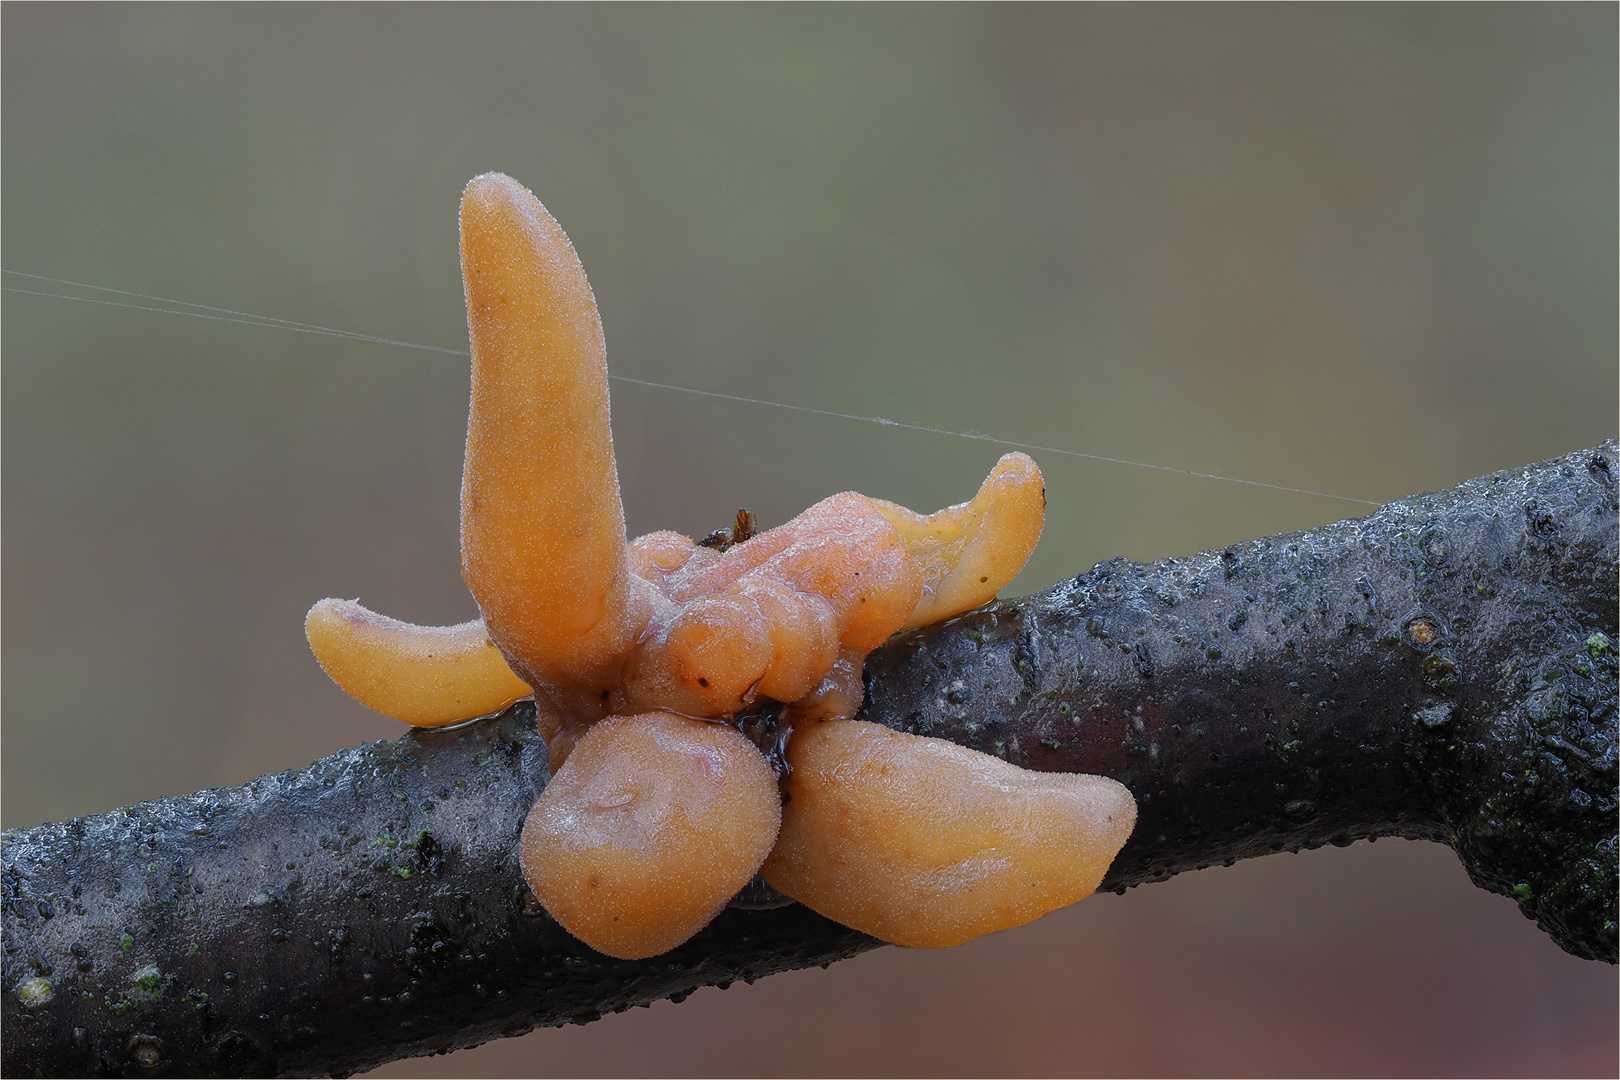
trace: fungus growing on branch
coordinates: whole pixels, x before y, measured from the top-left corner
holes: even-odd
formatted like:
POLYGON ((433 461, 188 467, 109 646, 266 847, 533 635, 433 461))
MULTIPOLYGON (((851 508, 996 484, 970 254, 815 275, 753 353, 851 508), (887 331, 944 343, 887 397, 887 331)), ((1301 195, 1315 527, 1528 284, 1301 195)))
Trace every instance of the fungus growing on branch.
POLYGON ((951 947, 987 933, 1024 924, 1092 894, 1135 824, 1135 802, 1121 784, 1100 776, 1034 772, 944 740, 907 734, 864 721, 837 720, 804 725, 789 744, 790 773, 781 834, 762 872, 768 884, 830 918, 892 943, 916 947, 951 947))
POLYGON ((421 627, 371 612, 353 600, 328 599, 317 602, 306 617, 306 636, 322 668, 341 688, 370 708, 418 727, 437 727, 499 712, 509 705, 531 695, 531 689, 514 674, 488 636, 481 619, 449 627, 421 627))
POLYGON ((1033 774, 972 750, 846 720, 861 705, 863 657, 898 630, 945 619, 990 601, 1023 567, 1042 531, 1045 493, 1039 468, 1023 453, 1004 455, 971 501, 928 515, 850 491, 828 497, 780 527, 714 546, 664 531, 627 542, 610 428, 606 358, 601 322, 579 259, 559 226, 534 196, 509 177, 488 173, 469 182, 462 205, 460 238, 474 373, 462 491, 462 574, 484 618, 452 628, 413 627, 334 599, 315 604, 305 628, 320 664, 356 699, 408 723, 433 726, 493 713, 532 686, 554 776, 530 813, 521 838, 521 861, 529 886, 548 912, 585 943, 621 959, 657 955, 697 933, 772 856, 767 876, 778 889, 837 920, 905 945, 949 945, 1028 921, 1091 893, 1130 832, 1135 802, 1125 787, 1105 778, 1033 774), (788 704, 789 759, 807 771, 789 781, 785 832, 775 773, 753 743, 723 722, 762 697, 788 704))
POLYGON ((704 927, 752 878, 772 847, 782 815, 775 775, 754 744, 732 727, 655 712, 609 718, 590 727, 534 806, 523 828, 519 855, 526 879, 545 909, 575 936, 620 959, 640 959, 670 950, 704 927))

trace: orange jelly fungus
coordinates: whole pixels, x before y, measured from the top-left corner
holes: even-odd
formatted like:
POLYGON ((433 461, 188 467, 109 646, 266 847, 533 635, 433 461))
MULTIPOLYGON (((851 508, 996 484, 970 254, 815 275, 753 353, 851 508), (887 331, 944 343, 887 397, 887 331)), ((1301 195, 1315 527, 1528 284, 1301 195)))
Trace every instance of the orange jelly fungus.
POLYGON ((596 304, 579 259, 562 229, 534 196, 511 178, 491 173, 469 182, 461 203, 461 254, 472 358, 471 399, 461 495, 461 569, 492 636, 520 677, 570 712, 600 716, 620 666, 651 615, 651 596, 632 582, 628 569, 623 512, 611 437, 605 344, 596 304))
POLYGON ((1135 800, 1123 785, 1101 776, 1034 772, 947 741, 906 734, 864 721, 839 720, 796 727, 788 752, 791 769, 780 837, 762 872, 767 883, 827 917, 893 943, 916 947, 950 947, 994 931, 1022 925, 1092 894, 1131 832, 1136 816, 1135 800))
MULTIPOLYGON (((896 631, 949 617, 987 602, 1022 569, 1042 530, 1045 494, 1038 466, 1023 453, 1004 455, 972 501, 925 516, 851 491, 826 498, 786 524, 717 549, 669 531, 627 540, 611 436, 605 346, 596 304, 577 255, 561 228, 533 195, 506 175, 482 174, 467 185, 461 209, 461 250, 472 354, 472 389, 461 505, 462 574, 484 618, 448 628, 410 626, 337 599, 316 603, 305 625, 316 658, 341 687, 372 708, 418 726, 492 714, 533 688, 554 774, 524 826, 520 858, 529 887, 553 916, 586 944, 623 959, 658 954, 693 935, 754 875, 776 844, 781 811, 775 776, 758 749, 722 720, 761 696, 792 704, 784 718, 814 733, 791 741, 814 775, 801 780, 772 872, 782 890, 851 925, 906 944, 945 944, 1021 923, 1091 892, 1130 826, 1117 806, 1095 841, 1079 836, 1100 791, 1125 790, 1096 778, 1035 775, 946 742, 898 735, 870 724, 817 724, 859 708, 863 657, 896 631), (910 792, 949 793, 951 841, 927 841, 928 811, 874 781, 874 753, 910 792), (996 845, 983 873, 937 871, 952 844, 996 845), (839 753, 858 763, 847 791, 836 793, 839 753), (954 907, 925 883, 937 879, 967 889, 954 907), (885 838, 882 807, 900 813, 885 838)), ((947 865, 978 866, 971 851, 947 865)))
MULTIPOLYGON (((663 708, 700 718, 732 715, 759 695, 792 703, 813 694, 830 675, 844 689, 859 678, 859 659, 898 629, 941 619, 985 603, 1023 567, 1041 531, 1045 496, 1039 469, 1025 454, 1005 455, 972 501, 927 516, 852 491, 829 497, 789 522, 720 552, 668 531, 627 542, 610 429, 605 345, 595 303, 576 253, 559 226, 533 195, 508 177, 489 173, 470 182, 461 205, 462 256, 472 353, 472 393, 462 491, 462 571, 483 615, 484 629, 510 665, 510 673, 464 666, 464 700, 491 701, 517 680, 540 691, 557 712, 543 718, 547 734, 609 715, 663 708)), ((398 644, 395 677, 421 658, 424 629, 380 618, 334 621, 317 636, 321 602, 306 624, 318 657, 343 687, 372 708, 415 724, 419 713, 359 679, 337 676, 386 652, 390 626, 398 644)))
POLYGON ((546 910, 571 933, 600 951, 621 959, 640 959, 670 950, 704 927, 753 876, 775 841, 782 808, 775 775, 753 743, 732 727, 657 712, 613 717, 591 726, 531 810, 520 837, 520 860, 526 880, 546 910))
POLYGON ((926 625, 987 603, 1023 568, 1038 541, 1044 522, 1044 485, 1037 464, 1024 453, 1009 453, 1000 459, 971 501, 924 516, 889 501, 873 500, 880 513, 896 528, 923 573, 923 594, 903 628, 926 625))
POLYGON ((440 726, 496 713, 532 693, 529 687, 514 675, 486 633, 481 619, 445 628, 417 626, 374 613, 354 601, 327 598, 314 605, 306 617, 305 632, 317 660, 334 682, 356 699, 378 711, 416 726, 440 726))

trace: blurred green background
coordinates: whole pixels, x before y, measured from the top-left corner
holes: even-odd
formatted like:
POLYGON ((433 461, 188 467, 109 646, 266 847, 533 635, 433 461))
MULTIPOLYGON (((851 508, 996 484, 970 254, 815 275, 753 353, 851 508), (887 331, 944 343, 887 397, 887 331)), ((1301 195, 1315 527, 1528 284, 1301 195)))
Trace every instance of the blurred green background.
MULTIPOLYGON (((3 17, 3 267, 449 348, 466 347, 455 230, 460 187, 477 171, 503 169, 534 189, 573 237, 601 303, 613 370, 640 378, 1382 501, 1590 445, 1617 433, 1617 31, 1615 6, 117 6, 5 4, 3 17)), ((458 622, 476 611, 457 574, 457 495, 469 376, 454 356, 7 291, 3 295, 3 824, 26 825, 259 775, 400 729, 345 699, 308 656, 300 623, 315 598, 342 595, 415 622, 458 622)), ((1564 956, 1504 899, 1474 890, 1447 849, 1392 841, 1255 861, 1087 902, 1030 926, 941 953, 885 949, 850 962, 385 1070, 383 1075, 785 1074, 1615 1074, 1615 969, 1564 956)), ((748 504, 768 526, 848 487, 928 510, 969 496, 1001 449, 977 442, 615 384, 615 431, 631 530, 709 531, 748 504)), ((1119 555, 1148 560, 1365 513, 1354 504, 1037 452, 1048 482, 1048 529, 1015 594, 1119 555)), ((7 288, 146 302, 7 275, 7 288)))

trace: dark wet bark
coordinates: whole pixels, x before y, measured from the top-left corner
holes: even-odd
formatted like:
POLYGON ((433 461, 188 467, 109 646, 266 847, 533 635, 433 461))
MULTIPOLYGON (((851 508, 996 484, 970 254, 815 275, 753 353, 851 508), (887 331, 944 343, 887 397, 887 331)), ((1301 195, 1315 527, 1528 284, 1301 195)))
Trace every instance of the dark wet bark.
MULTIPOLYGON (((865 718, 961 742, 1032 768, 1101 772, 1127 783, 1141 803, 1138 828, 1104 883, 1116 890, 1214 863, 1378 835, 1433 839, 1455 847, 1477 885, 1512 896, 1568 952, 1614 962, 1616 950, 1616 452, 1614 444, 1388 505, 1370 517, 1143 567, 1116 560, 1040 593, 896 638, 871 658, 865 718)), ((347 750, 302 770, 4 835, 3 987, 5 1075, 205 1075, 341 1073, 688 994, 692 989, 850 957, 878 943, 796 906, 733 908, 681 949, 645 962, 612 961, 573 940, 527 899, 515 861, 515 837, 548 772, 530 706, 486 722, 347 750)))
POLYGON ((1139 824, 1103 884, 1119 890, 1179 872, 1274 852, 1386 836, 1440 841, 1455 848, 1476 885, 1509 896, 1569 953, 1613 963, 1616 958, 1616 644, 1617 603, 1615 443, 1388 505, 1369 517, 1145 566, 1115 560, 1041 594, 895 639, 870 664, 869 717, 918 733, 940 735, 1033 769, 1102 773, 1126 783, 1139 802, 1139 824))

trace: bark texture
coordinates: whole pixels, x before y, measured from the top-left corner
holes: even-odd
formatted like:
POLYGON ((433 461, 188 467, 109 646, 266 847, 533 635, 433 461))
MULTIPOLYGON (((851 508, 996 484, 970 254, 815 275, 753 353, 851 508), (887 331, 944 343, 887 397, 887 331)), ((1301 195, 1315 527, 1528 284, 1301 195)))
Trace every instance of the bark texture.
MULTIPOLYGON (((1613 963, 1616 955, 1616 447, 1610 444, 1386 505, 1370 517, 1144 566, 1116 560, 1044 591, 897 637, 870 658, 864 719, 960 742, 1030 768, 1104 773, 1127 784, 1140 802, 1138 827, 1103 884, 1117 890, 1219 862, 1384 834, 1450 843, 1480 887, 1508 895, 1568 952, 1613 963)), ((5 1075, 312 1075, 358 1071, 398 1057, 441 1052, 765 975, 849 957, 879 943, 795 905, 747 895, 684 947, 647 961, 613 961, 573 940, 531 901, 515 862, 516 835, 548 774, 531 704, 490 720, 346 750, 296 772, 4 834, 1 1002, 5 1075)), ((769 714, 756 717, 749 733, 770 744, 769 714)))

